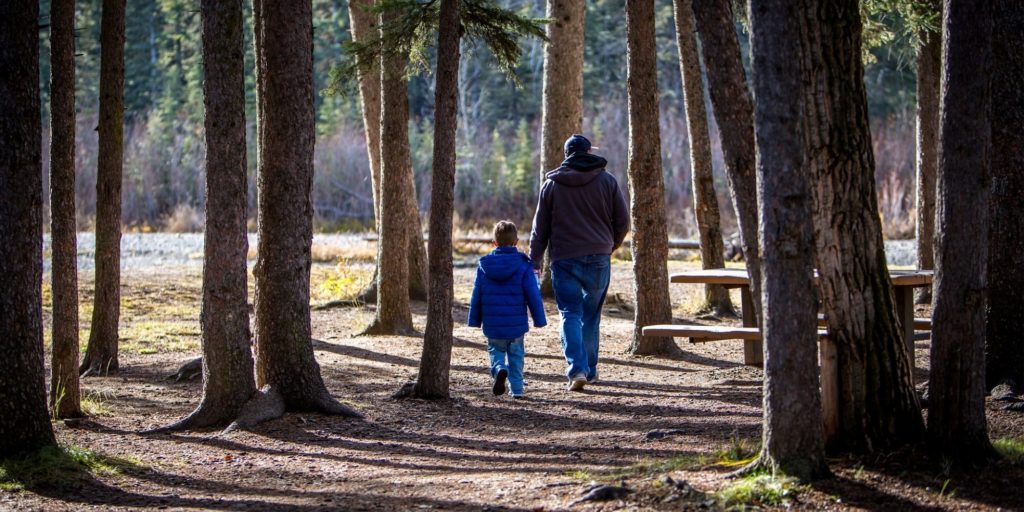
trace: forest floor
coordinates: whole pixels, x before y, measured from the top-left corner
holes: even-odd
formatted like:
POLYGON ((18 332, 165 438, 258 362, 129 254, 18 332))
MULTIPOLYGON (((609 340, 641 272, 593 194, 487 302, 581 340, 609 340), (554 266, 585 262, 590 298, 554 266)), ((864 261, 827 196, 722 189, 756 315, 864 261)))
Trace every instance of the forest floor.
MULTIPOLYGON (((168 424, 192 411, 202 393, 200 379, 179 383, 168 380, 182 362, 199 354, 200 269, 193 266, 130 271, 123 276, 121 373, 83 380, 87 420, 55 424, 60 442, 96 453, 98 469, 60 482, 0 482, 0 510, 176 509, 253 510, 672 510, 754 505, 817 509, 970 510, 1024 509, 1024 456, 968 471, 909 452, 862 459, 841 457, 829 461, 835 477, 804 487, 770 477, 730 481, 725 476, 757 451, 761 428, 761 370, 742 365, 742 343, 729 341, 695 345, 679 339, 682 355, 672 359, 625 356, 632 330, 631 314, 610 303, 603 321, 600 382, 581 393, 566 392, 554 303, 546 303, 551 326, 527 334, 526 400, 492 395, 483 334, 464 325, 474 269, 456 269, 456 345, 453 352, 451 401, 395 400, 390 396, 416 374, 421 338, 392 336, 353 336, 372 319, 373 306, 317 309, 313 313, 314 346, 325 380, 334 396, 359 409, 366 418, 355 420, 311 414, 290 414, 247 431, 138 435, 139 430, 168 424), (626 486, 634 491, 618 499, 575 503, 594 482, 626 486)), ((371 266, 318 264, 314 266, 313 301, 321 304, 370 278, 371 266)), ((990 404, 988 418, 991 438, 1024 441, 1024 416, 990 404)), ((672 285, 675 321, 693 321, 699 287, 672 285)), ((630 263, 616 262, 609 294, 632 300, 630 263)), ((83 346, 88 332, 92 284, 91 270, 82 273, 83 346)), ((927 380, 928 341, 917 344, 918 383, 927 380)), ((414 303, 415 325, 424 328, 426 304, 414 303)), ((697 263, 672 261, 670 270, 696 267, 697 263)))

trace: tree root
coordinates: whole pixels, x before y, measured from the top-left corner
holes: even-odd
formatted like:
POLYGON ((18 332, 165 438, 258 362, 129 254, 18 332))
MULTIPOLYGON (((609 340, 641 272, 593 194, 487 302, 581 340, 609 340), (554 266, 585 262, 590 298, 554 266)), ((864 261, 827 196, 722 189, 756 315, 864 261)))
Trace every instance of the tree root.
POLYGON ((93 361, 94 358, 82 362, 79 369, 81 379, 82 378, 93 376, 106 376, 117 372, 118 367, 117 362, 112 358, 107 360, 106 364, 103 364, 99 361, 93 361))
POLYGON ((249 429, 260 423, 283 416, 286 411, 286 405, 283 397, 277 388, 267 385, 258 391, 242 408, 237 418, 219 434, 224 435, 239 429, 249 429))
POLYGON ((191 380, 202 374, 202 357, 198 357, 189 360, 182 364, 176 372, 168 376, 166 380, 173 380, 176 382, 180 382, 184 380, 191 380))
POLYGON ((392 327, 383 325, 379 320, 375 319, 372 323, 363 330, 356 334, 356 336, 375 335, 389 335, 412 336, 419 336, 420 334, 411 326, 400 326, 392 327))
MULTIPOLYGON (((243 406, 233 421, 219 410, 203 402, 188 416, 172 424, 141 431, 140 435, 159 434, 208 428, 227 424, 229 425, 215 436, 225 435, 239 429, 244 430, 250 429, 264 422, 282 417, 288 410, 284 397, 275 387, 267 385, 253 395, 243 406)), ((306 405, 305 409, 326 414, 354 418, 362 418, 361 413, 335 400, 326 391, 306 405)))
POLYGON ((140 431, 139 435, 147 435, 203 429, 225 425, 231 422, 230 416, 225 417, 224 413, 203 401, 194 411, 184 418, 172 424, 140 431))
POLYGON ((402 385, 391 397, 394 399, 403 399, 412 398, 426 400, 447 400, 451 398, 449 395, 441 395, 425 392, 421 387, 417 381, 409 381, 402 385))

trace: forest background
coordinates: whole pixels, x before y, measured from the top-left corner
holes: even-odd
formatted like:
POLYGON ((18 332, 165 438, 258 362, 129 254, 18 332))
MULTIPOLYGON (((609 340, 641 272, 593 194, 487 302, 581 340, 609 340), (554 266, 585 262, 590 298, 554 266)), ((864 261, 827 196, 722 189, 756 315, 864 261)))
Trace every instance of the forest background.
MULTIPOLYGON (((128 230, 185 232, 202 231, 205 195, 201 33, 198 0, 132 0, 126 8, 123 222, 128 230)), ((457 180, 455 195, 456 227, 474 230, 504 217, 528 226, 539 186, 543 41, 524 38, 517 85, 499 69, 488 49, 462 45, 468 54, 460 70, 457 180)), ((317 231, 373 230, 373 212, 370 174, 358 96, 353 85, 331 92, 331 70, 346 58, 344 43, 351 39, 346 0, 313 0, 316 129, 314 200, 317 231)), ((914 169, 915 43, 901 15, 871 8, 865 1, 865 76, 875 152, 879 205, 885 237, 893 239, 914 237, 914 169)), ((586 4, 584 83, 584 131, 609 161, 609 170, 625 185, 627 146, 625 0, 589 0, 586 4)), ((656 0, 663 169, 670 236, 696 238, 687 134, 671 0, 656 0)), ((99 81, 100 0, 77 1, 76 105, 78 109, 76 136, 76 206, 80 230, 90 230, 96 209, 97 120, 99 81)), ((429 206, 434 94, 432 76, 423 74, 409 79, 411 153, 420 211, 429 206)), ((250 225, 256 217, 255 94, 250 2, 245 2, 245 51, 250 225)), ((725 233, 735 233, 735 217, 728 195, 720 144, 710 102, 706 100, 712 138, 713 166, 725 233)), ((44 191, 49 191, 49 31, 40 30, 40 84, 42 96, 44 191)), ((544 17, 545 0, 498 0, 500 4, 527 16, 544 17)), ((749 38, 743 23, 735 25, 749 76, 749 38)), ((41 12, 49 13, 49 0, 41 1, 41 12)))

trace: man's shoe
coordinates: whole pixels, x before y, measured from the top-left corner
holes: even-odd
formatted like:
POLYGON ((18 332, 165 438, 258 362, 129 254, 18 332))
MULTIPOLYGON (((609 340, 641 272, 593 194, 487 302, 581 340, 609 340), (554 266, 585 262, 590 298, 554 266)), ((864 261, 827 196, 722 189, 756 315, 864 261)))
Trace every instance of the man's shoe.
POLYGON ((586 376, 582 373, 578 373, 572 377, 568 386, 568 391, 582 391, 587 383, 586 376))
POLYGON ((508 370, 503 368, 499 369, 494 378, 493 386, 492 390, 495 395, 503 395, 506 391, 506 381, 508 374, 508 370))
POLYGON ((592 377, 588 377, 587 379, 587 383, 590 384, 596 384, 598 381, 598 373, 596 369, 592 377))

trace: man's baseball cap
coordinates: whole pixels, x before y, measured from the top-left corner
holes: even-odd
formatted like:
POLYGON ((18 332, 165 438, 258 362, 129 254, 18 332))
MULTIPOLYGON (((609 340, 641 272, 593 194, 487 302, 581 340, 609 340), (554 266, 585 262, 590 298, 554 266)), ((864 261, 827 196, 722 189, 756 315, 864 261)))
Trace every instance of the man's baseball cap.
POLYGON ((593 149, 599 149, 599 148, 592 146, 590 141, 582 135, 578 134, 573 134, 564 142, 564 153, 566 157, 574 153, 581 152, 585 153, 593 149))

